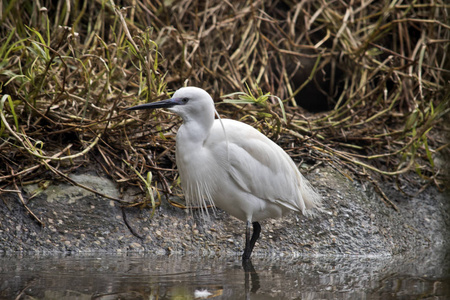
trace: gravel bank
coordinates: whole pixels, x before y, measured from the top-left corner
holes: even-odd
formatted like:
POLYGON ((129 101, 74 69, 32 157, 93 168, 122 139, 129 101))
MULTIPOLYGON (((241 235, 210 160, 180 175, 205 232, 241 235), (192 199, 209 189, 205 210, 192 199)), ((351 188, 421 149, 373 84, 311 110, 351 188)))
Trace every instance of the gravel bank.
MULTIPOLYGON (((211 212, 209 220, 204 220, 199 216, 171 206, 165 200, 152 218, 150 208, 129 207, 123 208, 119 203, 93 194, 83 189, 64 183, 55 183, 28 202, 28 207, 45 223, 44 228, 29 216, 15 194, 3 194, 0 203, 0 252, 18 251, 47 252, 108 252, 143 251, 157 254, 170 253, 195 253, 205 255, 239 255, 243 248, 244 223, 227 215, 224 211, 211 212)), ((312 254, 387 255, 410 251, 422 247, 443 247, 449 239, 450 213, 449 197, 431 188, 414 197, 407 197, 393 189, 387 191, 398 207, 399 211, 389 208, 369 186, 353 182, 330 167, 322 167, 307 176, 324 198, 326 212, 312 219, 293 213, 281 219, 262 222, 262 235, 256 246, 254 256, 270 256, 312 254)), ((116 185, 110 180, 91 173, 70 175, 72 179, 110 196, 130 200, 136 192, 131 189, 121 196, 116 185)), ((25 191, 30 195, 37 186, 28 186, 25 191)))

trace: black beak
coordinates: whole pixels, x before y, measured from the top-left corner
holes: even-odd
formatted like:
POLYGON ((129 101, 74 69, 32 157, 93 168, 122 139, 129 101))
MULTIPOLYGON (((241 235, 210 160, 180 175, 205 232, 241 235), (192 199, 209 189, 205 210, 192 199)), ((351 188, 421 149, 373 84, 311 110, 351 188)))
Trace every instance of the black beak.
POLYGON ((131 107, 126 109, 127 110, 138 110, 149 109, 166 108, 170 108, 176 105, 181 105, 185 104, 185 100, 184 102, 182 98, 170 98, 172 99, 163 100, 158 102, 148 103, 131 107))

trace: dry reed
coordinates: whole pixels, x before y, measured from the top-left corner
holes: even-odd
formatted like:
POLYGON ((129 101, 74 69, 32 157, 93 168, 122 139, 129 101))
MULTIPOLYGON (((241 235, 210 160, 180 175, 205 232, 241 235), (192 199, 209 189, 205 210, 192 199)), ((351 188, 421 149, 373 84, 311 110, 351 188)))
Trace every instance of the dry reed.
POLYGON ((58 178, 69 180, 68 174, 81 167, 100 168, 122 186, 139 185, 148 195, 142 202, 116 200, 127 204, 156 206, 159 202, 152 197, 157 181, 159 191, 168 192, 178 185, 174 162, 174 129, 181 121, 167 113, 125 114, 123 108, 139 103, 158 100, 185 84, 203 87, 217 100, 226 99, 217 108, 222 115, 249 123, 280 143, 291 155, 301 159, 331 164, 348 176, 370 181, 389 202, 376 182, 383 179, 409 180, 410 173, 420 176, 422 188, 431 183, 442 188, 442 165, 438 160, 450 145, 443 138, 450 128, 440 121, 449 111, 450 86, 449 82, 450 6, 441 0, 428 4, 411 1, 355 1, 350 5, 341 1, 191 1, 56 1, 43 0, 31 1, 18 0, 1 3, 0 87, 1 91, 0 193, 15 192, 23 199, 21 186, 38 182, 44 189, 47 183, 58 178), (296 104, 314 102, 314 95, 309 99, 304 91, 313 84, 327 98, 321 112, 310 113, 296 104))

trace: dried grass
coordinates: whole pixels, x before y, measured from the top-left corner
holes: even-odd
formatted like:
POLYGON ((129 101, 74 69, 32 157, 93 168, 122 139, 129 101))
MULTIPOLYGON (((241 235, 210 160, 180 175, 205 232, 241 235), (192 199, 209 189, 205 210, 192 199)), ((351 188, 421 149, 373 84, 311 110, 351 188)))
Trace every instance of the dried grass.
POLYGON ((298 3, 287 1, 148 1, 31 1, 17 0, 2 3, 0 62, 1 97, 0 192, 21 192, 19 186, 61 178, 69 180, 66 176, 80 167, 94 164, 124 186, 133 184, 141 186, 148 196, 141 204, 158 205, 150 196, 154 184, 135 174, 150 171, 159 184, 158 189, 168 193, 176 183, 173 130, 181 122, 167 113, 159 112, 137 115, 123 113, 124 108, 138 103, 158 100, 185 84, 200 86, 210 92, 216 100, 242 97, 246 104, 233 101, 217 106, 222 115, 249 123, 277 141, 294 157, 331 164, 349 177, 356 175, 375 184, 383 178, 400 182, 413 172, 423 179, 422 186, 432 184, 442 187, 442 166, 436 162, 449 145, 443 138, 449 127, 440 122, 449 111, 449 82, 450 6, 441 0, 430 4, 390 1, 356 1, 350 6, 342 1, 302 1, 298 3), (326 88, 330 110, 312 114, 297 106, 295 96, 301 95, 307 85, 325 77, 329 79, 326 88), (296 75, 301 74, 303 80, 296 83, 296 75))

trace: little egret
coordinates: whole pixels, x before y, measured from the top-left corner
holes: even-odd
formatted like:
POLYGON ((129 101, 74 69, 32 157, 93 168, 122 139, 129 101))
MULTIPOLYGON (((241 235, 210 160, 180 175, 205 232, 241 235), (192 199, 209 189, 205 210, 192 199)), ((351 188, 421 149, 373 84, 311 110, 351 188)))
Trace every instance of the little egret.
POLYGON ((315 209, 321 209, 321 199, 306 179, 302 176, 294 162, 284 150, 264 135, 249 125, 230 119, 215 119, 215 111, 213 99, 205 90, 195 87, 185 87, 176 91, 171 99, 136 106, 126 109, 131 110, 166 108, 180 116, 184 120, 176 135, 176 161, 187 205, 195 205, 205 209, 209 205, 218 207, 246 223, 246 242, 242 260, 248 260, 261 231, 259 221, 269 218, 279 218, 291 210, 308 215, 315 209), (253 223, 253 232, 250 239, 250 223, 253 223))

